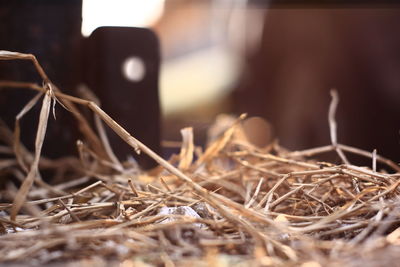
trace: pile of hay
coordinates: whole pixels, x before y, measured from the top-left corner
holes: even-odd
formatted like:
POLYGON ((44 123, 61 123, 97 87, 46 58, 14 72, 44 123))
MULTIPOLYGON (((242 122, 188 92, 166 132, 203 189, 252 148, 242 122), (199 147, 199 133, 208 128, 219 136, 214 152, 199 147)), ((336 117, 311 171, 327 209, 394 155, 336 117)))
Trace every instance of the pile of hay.
POLYGON ((334 117, 338 97, 334 93, 329 115, 332 145, 301 151, 290 152, 274 143, 263 149, 251 145, 243 136, 241 126, 243 115, 239 118, 203 151, 193 143, 193 134, 190 128, 182 130, 183 139, 179 154, 166 161, 128 133, 93 102, 62 94, 50 81, 34 56, 0 50, 0 60, 32 60, 43 80, 43 86, 12 81, 1 82, 1 87, 25 87, 38 91, 37 97, 27 104, 18 116, 14 133, 1 124, 0 137, 5 145, 0 145, 0 177, 6 177, 5 188, 1 193, 0 216, 0 263, 52 264, 69 263, 81 265, 111 266, 162 265, 168 266, 193 264, 197 266, 214 265, 222 266, 235 265, 334 266, 338 265, 357 266, 362 264, 367 266, 392 265, 400 260, 400 213, 399 202, 400 166, 376 154, 339 144, 336 139, 336 126, 334 117), (55 160, 41 158, 41 150, 45 137, 47 120, 56 101, 67 108, 76 119, 82 134, 82 141, 78 142, 79 157, 55 160), (145 153, 158 162, 159 166, 148 172, 142 171, 132 162, 121 163, 113 154, 99 119, 96 132, 81 114, 77 105, 87 107, 138 152, 145 153), (19 140, 19 120, 43 97, 34 152, 28 151, 19 140), (371 158, 372 168, 353 166, 345 157, 349 153, 371 158), (43 182, 40 175, 42 169, 52 169, 64 180, 55 184, 43 182), (339 165, 317 160, 319 153, 338 153, 343 163, 339 165), (377 161, 384 166, 382 170, 376 170, 377 161), (14 185, 14 180, 22 181, 18 189, 14 185))

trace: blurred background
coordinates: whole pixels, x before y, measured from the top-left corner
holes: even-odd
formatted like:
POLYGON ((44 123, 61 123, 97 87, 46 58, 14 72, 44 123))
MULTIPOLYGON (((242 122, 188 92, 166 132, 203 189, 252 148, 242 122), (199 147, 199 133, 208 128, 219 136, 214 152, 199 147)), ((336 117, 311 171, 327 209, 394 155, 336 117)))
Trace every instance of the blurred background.
MULTIPOLYGON (((263 2, 248 0, 95 0, 45 1, 41 0, 2 4, 0 11, 1 23, 0 28, 1 40, 0 49, 34 53, 43 64, 50 77, 62 90, 73 93, 82 80, 82 59, 86 52, 82 44, 96 28, 104 26, 142 27, 152 29, 159 38, 161 61, 159 77, 159 122, 143 113, 139 119, 143 124, 156 123, 161 126, 157 132, 147 132, 143 135, 153 135, 163 140, 176 141, 181 139, 179 129, 193 125, 195 132, 195 142, 202 145, 206 142, 207 130, 220 113, 238 115, 244 112, 261 118, 253 131, 264 131, 254 142, 262 146, 278 137, 280 144, 292 150, 297 150, 330 144, 327 114, 330 101, 329 91, 333 88, 337 89, 340 99, 337 116, 339 142, 371 151, 376 148, 379 153, 398 162, 400 158, 400 12, 394 5, 380 6, 357 6, 323 5, 317 1, 295 5, 276 1, 263 2)), ((121 71, 140 80, 145 72, 144 65, 138 60, 125 65, 121 71)), ((10 113, 10 100, 3 97, 0 101, 0 114, 10 113)), ((5 70, 0 75, 9 78, 11 74, 20 78, 15 66, 5 70)), ((155 99, 146 102, 146 106, 158 105, 155 99)), ((132 99, 133 105, 141 100, 132 99)), ((110 56, 115 52, 109 49, 110 56)))

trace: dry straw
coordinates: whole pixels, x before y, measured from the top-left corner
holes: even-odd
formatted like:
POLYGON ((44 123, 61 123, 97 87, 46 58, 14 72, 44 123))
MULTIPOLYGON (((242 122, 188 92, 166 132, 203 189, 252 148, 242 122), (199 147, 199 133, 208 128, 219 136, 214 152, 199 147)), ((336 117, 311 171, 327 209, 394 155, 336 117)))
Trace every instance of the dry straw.
POLYGON ((181 153, 166 161, 125 130, 93 101, 64 94, 51 82, 33 55, 4 51, 0 51, 0 60, 31 60, 43 80, 43 85, 13 81, 1 81, 0 87, 15 90, 22 87, 38 91, 37 95, 23 108, 16 118, 15 128, 12 132, 4 123, 0 124, 1 155, 0 172, 4 187, 1 192, 0 217, 0 263, 27 262, 36 264, 71 262, 82 265, 99 264, 131 266, 142 265, 234 265, 335 266, 339 264, 352 265, 385 265, 400 259, 399 201, 400 167, 395 163, 377 154, 340 144, 337 138, 335 114, 339 99, 336 91, 332 91, 332 100, 328 117, 331 139, 331 145, 307 150, 290 152, 273 143, 263 149, 255 147, 243 138, 241 124, 245 116, 241 116, 203 152, 194 145, 192 128, 182 129, 181 153), (40 156, 45 140, 47 121, 57 101, 76 118, 83 140, 76 143, 79 156, 53 160, 40 156), (150 172, 144 172, 130 162, 121 162, 114 156, 101 120, 138 153, 146 153, 160 165, 150 172), (19 122, 39 101, 43 97, 36 136, 35 151, 28 151, 21 142, 19 122), (348 153, 371 158, 373 168, 353 166, 346 157, 348 153), (341 165, 316 160, 321 153, 337 153, 341 160, 341 165), (43 169, 51 170, 57 182, 49 184, 43 181, 40 174, 43 169), (94 114, 96 131, 81 112, 82 107, 90 109, 94 114), (21 181, 19 188, 14 187, 15 181, 21 181), (377 162, 381 163, 382 169, 377 171, 377 162))

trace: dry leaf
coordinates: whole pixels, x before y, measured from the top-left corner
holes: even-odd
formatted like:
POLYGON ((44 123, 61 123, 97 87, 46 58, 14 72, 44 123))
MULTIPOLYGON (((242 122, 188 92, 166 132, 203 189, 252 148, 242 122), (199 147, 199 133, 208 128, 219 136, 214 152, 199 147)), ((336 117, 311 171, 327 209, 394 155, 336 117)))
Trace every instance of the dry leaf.
POLYGON ((210 160, 210 159, 214 157, 225 147, 232 137, 236 130, 236 128, 239 122, 243 120, 246 116, 246 114, 242 114, 234 123, 230 128, 226 130, 222 136, 215 141, 208 147, 204 153, 196 162, 196 166, 198 167, 210 160))
POLYGON ((25 158, 21 149, 20 142, 20 121, 27 112, 29 112, 38 101, 39 99, 43 94, 44 93, 40 92, 26 104, 16 117, 14 131, 14 150, 17 160, 21 167, 24 171, 28 172, 28 168, 26 165, 25 158))
POLYGON ((179 157, 180 157, 180 161, 178 167, 178 168, 182 170, 186 170, 190 167, 191 163, 192 165, 194 148, 193 139, 193 129, 192 127, 188 127, 181 130, 181 134, 183 139, 179 157))
POLYGON ((34 180, 38 173, 38 166, 40 158, 42 146, 44 141, 47 125, 51 104, 51 96, 50 91, 47 91, 44 98, 42 103, 42 107, 40 112, 38 128, 35 143, 35 155, 34 160, 31 165, 29 172, 17 193, 14 200, 11 211, 10 216, 11 221, 15 221, 16 216, 23 205, 26 199, 28 193, 32 185, 34 180))

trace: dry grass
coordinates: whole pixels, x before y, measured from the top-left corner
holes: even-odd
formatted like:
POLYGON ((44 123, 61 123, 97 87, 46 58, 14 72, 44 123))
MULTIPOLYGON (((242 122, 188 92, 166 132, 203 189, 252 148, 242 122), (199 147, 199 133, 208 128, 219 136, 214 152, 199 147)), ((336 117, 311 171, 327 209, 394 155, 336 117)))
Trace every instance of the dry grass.
POLYGON ((190 128, 182 130, 181 153, 166 161, 128 133, 94 102, 63 94, 50 81, 34 56, 0 50, 0 60, 32 60, 43 80, 43 86, 13 81, 2 81, 0 87, 17 88, 24 87, 38 91, 38 95, 29 102, 18 115, 14 132, 0 123, 1 152, 4 156, 0 161, 0 176, 9 180, 5 181, 6 189, 0 193, 5 203, 0 203, 0 263, 28 262, 37 264, 71 262, 77 265, 161 265, 255 265, 314 266, 359 265, 376 266, 392 264, 400 259, 399 199, 400 167, 388 159, 372 153, 337 143, 335 115, 338 98, 333 90, 329 116, 332 145, 301 151, 289 152, 274 143, 264 149, 255 148, 243 138, 241 126, 242 116, 203 152, 193 144, 193 134, 190 128), (82 141, 77 142, 79 157, 51 160, 41 156, 48 119, 56 102, 67 108, 76 119, 82 134, 82 141), (158 162, 160 166, 149 172, 142 171, 133 163, 119 162, 113 154, 102 125, 100 118, 137 152, 145 153, 158 162), (20 141, 19 120, 43 97, 34 152, 28 151, 20 141), (372 168, 354 166, 346 158, 347 152, 370 158, 372 168), (49 168, 59 177, 64 178, 62 183, 48 184, 41 179, 40 171, 49 168), (340 165, 317 161, 318 155, 327 152, 338 154, 343 161, 340 165), (97 118, 95 131, 80 112, 79 106, 90 109, 97 118), (377 172, 376 162, 380 162, 385 168, 377 172), (13 184, 14 179, 22 182, 18 190, 13 184))

